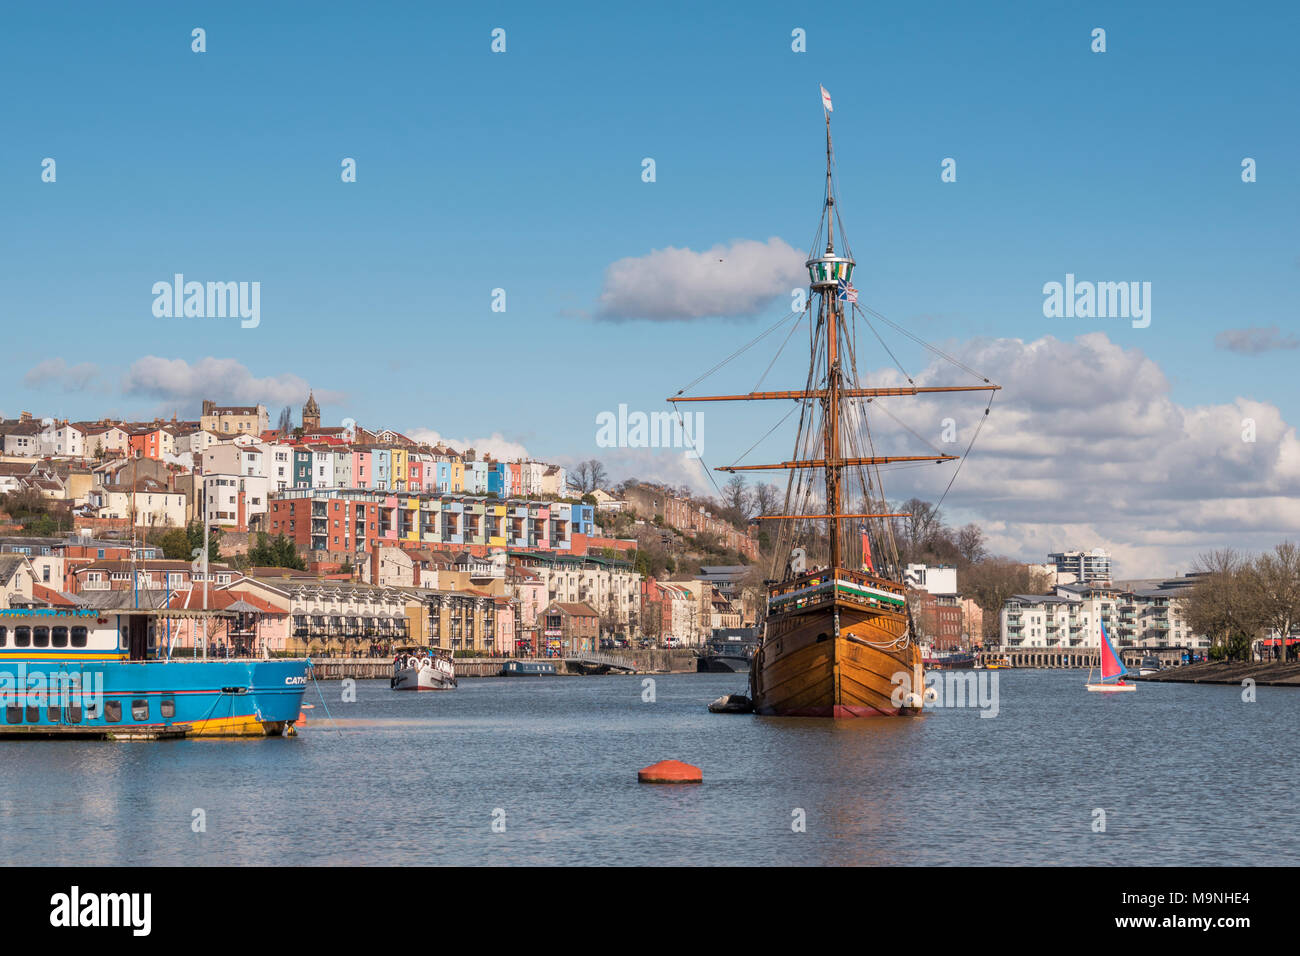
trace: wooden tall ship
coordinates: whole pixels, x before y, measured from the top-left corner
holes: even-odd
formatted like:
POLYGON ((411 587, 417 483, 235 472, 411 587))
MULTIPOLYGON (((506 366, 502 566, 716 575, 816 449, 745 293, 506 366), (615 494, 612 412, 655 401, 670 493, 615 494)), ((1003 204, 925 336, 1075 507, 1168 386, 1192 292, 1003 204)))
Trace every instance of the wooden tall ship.
POLYGON ((758 714, 840 718, 914 715, 923 708, 922 660, 893 532, 893 520, 911 516, 887 510, 880 478, 880 465, 954 461, 957 455, 876 455, 866 414, 870 401, 933 392, 990 391, 1000 388, 982 377, 979 385, 922 387, 912 383, 905 387, 860 387, 856 372, 854 321, 863 317, 852 285, 855 263, 837 211, 829 95, 822 89, 826 126, 826 180, 822 216, 807 263, 811 286, 806 310, 799 316, 813 321, 809 372, 805 389, 691 397, 679 394, 668 401, 796 401, 803 407, 792 460, 768 464, 736 464, 715 469, 727 472, 782 470, 789 472, 782 514, 760 516, 778 523, 763 639, 750 664, 751 697, 758 714), (858 510, 846 504, 855 494, 862 505, 858 510), (816 553, 810 563, 805 538, 816 553))

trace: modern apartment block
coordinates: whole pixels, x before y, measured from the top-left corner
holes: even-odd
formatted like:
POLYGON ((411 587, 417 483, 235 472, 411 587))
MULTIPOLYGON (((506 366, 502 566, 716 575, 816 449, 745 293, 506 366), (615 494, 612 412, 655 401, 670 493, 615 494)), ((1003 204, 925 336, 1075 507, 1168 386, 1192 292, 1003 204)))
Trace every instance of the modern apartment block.
POLYGON ((1089 551, 1073 551, 1054 553, 1047 555, 1055 563, 1056 575, 1056 583, 1095 584, 1109 583, 1112 579, 1111 574, 1111 560, 1109 552, 1099 547, 1089 551))
POLYGON ((1185 607, 1186 589, 1193 581, 1189 577, 1162 582, 1157 586, 1126 590, 1110 585, 1058 585, 1052 595, 1015 595, 1006 601, 1001 612, 1001 647, 1005 650, 1028 648, 1062 649, 1099 648, 1102 624, 1117 648, 1185 647, 1201 651, 1209 648, 1209 637, 1193 633, 1187 622, 1185 607))

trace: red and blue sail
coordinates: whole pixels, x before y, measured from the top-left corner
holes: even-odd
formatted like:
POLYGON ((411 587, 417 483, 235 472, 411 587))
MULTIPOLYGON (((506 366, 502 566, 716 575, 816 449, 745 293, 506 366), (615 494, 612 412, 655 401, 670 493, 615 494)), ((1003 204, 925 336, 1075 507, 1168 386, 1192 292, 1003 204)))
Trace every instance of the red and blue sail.
POLYGON ((1111 643, 1104 624, 1101 624, 1101 631, 1102 642, 1101 651, 1101 682, 1107 682, 1120 679, 1128 674, 1121 659, 1120 659, 1111 643))

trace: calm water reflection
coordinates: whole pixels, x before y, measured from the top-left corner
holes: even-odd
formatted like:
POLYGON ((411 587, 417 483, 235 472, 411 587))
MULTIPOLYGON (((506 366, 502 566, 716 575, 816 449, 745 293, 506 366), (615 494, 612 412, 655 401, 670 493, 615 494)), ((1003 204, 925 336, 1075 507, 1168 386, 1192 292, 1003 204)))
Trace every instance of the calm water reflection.
POLYGON ((977 710, 936 710, 924 719, 831 722, 710 715, 703 706, 717 695, 745 690, 742 675, 659 675, 656 703, 642 703, 642 677, 463 680, 455 692, 395 695, 384 681, 360 682, 357 703, 344 704, 333 681, 308 690, 312 722, 296 740, 133 743, 0 742, 0 848, 7 863, 118 864, 956 864, 1058 863, 1164 865, 1300 863, 1300 840, 1286 813, 1300 782, 1291 736, 1300 714, 1300 690, 1260 688, 1256 704, 1241 703, 1239 688, 1147 684, 1123 698, 1086 694, 1083 672, 1000 672, 1000 714, 983 720, 977 710), (668 756, 697 764, 706 777, 700 788, 637 785, 636 769, 668 756), (1091 832, 1093 808, 1107 810, 1107 833, 1091 832), (506 833, 491 831, 494 809, 505 809, 506 833), (206 812, 206 833, 190 828, 196 808, 206 812), (806 813, 806 833, 791 831, 796 808, 806 813))

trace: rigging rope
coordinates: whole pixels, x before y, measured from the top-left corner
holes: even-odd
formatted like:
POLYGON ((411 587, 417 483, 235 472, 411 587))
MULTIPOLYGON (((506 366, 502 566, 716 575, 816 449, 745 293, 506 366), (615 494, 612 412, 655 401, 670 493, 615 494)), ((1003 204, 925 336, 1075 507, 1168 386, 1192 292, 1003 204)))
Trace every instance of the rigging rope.
POLYGON ((689 383, 678 390, 674 395, 680 395, 717 371, 747 351, 794 316, 802 316, 802 312, 796 312, 792 311, 775 324, 735 352, 689 383))
POLYGON ((936 512, 945 499, 973 446, 984 424, 988 420, 995 393, 990 391, 990 397, 984 413, 977 426, 964 454, 959 458, 959 463, 948 484, 935 507, 936 512))

